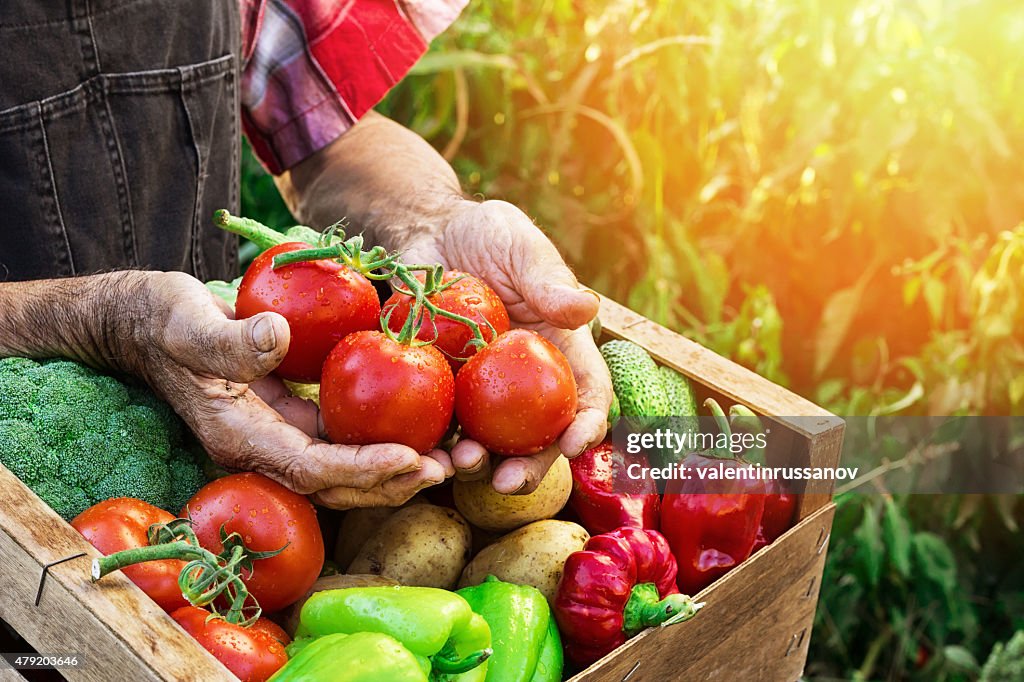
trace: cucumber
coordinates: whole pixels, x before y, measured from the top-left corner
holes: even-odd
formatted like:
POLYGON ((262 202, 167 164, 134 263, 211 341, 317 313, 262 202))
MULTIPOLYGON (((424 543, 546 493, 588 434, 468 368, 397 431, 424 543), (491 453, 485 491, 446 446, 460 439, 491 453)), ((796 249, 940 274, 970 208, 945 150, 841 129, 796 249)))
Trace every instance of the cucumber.
POLYGON ((621 415, 630 419, 631 428, 639 429, 648 429, 655 426, 672 413, 662 375, 659 371, 657 364, 643 348, 631 342, 622 340, 613 340, 602 345, 600 351, 609 369, 614 391, 619 401, 621 415))
POLYGON ((694 390, 688 378, 669 367, 659 367, 665 389, 670 410, 667 416, 676 417, 692 417, 694 426, 697 422, 698 407, 694 390))
MULTIPOLYGON (((700 432, 700 422, 698 418, 698 407, 693 387, 687 377, 666 366, 660 366, 659 370, 667 395, 670 408, 668 424, 675 433, 680 434, 691 432, 695 434, 700 432)), ((658 464, 662 466, 679 461, 689 453, 676 453, 670 449, 654 453, 658 464)))

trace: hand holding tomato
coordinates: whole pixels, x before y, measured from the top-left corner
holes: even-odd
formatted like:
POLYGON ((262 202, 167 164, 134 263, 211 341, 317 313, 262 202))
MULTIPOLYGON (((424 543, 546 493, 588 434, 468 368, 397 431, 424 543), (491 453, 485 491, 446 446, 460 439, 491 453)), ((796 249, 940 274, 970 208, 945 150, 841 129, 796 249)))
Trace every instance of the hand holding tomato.
MULTIPOLYGON (((447 267, 473 273, 485 280, 506 306, 512 326, 535 330, 557 347, 569 361, 577 387, 577 405, 574 418, 559 438, 557 444, 533 456, 505 458, 495 466, 492 482, 496 490, 503 493, 532 492, 561 452, 572 458, 603 439, 612 398, 611 378, 586 325, 597 315, 599 300, 595 293, 582 289, 548 238, 522 212, 508 203, 497 201, 474 202, 461 200, 454 202, 446 220, 439 221, 437 230, 409 234, 407 243, 391 245, 402 249, 407 262, 439 262, 447 267)), ((460 478, 479 478, 487 474, 489 464, 486 450, 473 440, 461 440, 450 455, 460 478)))

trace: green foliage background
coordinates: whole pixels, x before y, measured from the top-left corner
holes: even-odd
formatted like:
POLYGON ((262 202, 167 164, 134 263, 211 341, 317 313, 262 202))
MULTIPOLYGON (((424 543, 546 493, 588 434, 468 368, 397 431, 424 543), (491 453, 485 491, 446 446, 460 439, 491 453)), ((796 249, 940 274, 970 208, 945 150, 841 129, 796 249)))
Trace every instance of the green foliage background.
MULTIPOLYGON (((841 414, 1024 414, 1024 7, 1016 0, 725 0, 712 3, 494 0, 474 3, 379 108, 419 132, 451 160, 468 192, 514 201, 546 229, 586 284, 841 414)), ((991 646, 1024 626, 1024 575, 1016 560, 1024 554, 1021 498, 905 497, 840 497, 807 674, 814 679, 974 679, 991 646)), ((248 156, 242 211, 276 225, 289 221, 271 183, 248 156)))

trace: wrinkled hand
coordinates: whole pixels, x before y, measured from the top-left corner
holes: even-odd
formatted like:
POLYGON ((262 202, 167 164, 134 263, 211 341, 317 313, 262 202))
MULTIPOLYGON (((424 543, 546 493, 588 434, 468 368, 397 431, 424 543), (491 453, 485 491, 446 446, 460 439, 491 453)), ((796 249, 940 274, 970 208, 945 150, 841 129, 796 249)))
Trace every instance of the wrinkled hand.
POLYGON ((406 445, 378 444, 359 447, 330 444, 318 439, 318 410, 313 403, 290 396, 278 378, 265 376, 278 365, 289 347, 289 327, 283 316, 266 312, 245 320, 232 320, 230 307, 207 291, 199 281, 183 273, 131 272, 130 294, 111 316, 115 318, 124 367, 141 375, 182 417, 217 463, 228 468, 258 471, 302 494, 312 494, 315 501, 331 508, 399 505, 422 488, 439 483, 455 473, 448 454, 438 450, 422 457, 406 445))
MULTIPOLYGON (((611 379, 587 325, 597 314, 600 300, 594 292, 581 287, 549 239, 525 214, 509 203, 498 201, 475 202, 457 201, 437 232, 426 234, 404 247, 404 259, 408 262, 439 262, 448 268, 462 270, 484 279, 506 304, 513 326, 533 329, 547 338, 565 354, 572 368, 578 387, 579 398, 576 418, 554 445, 532 457, 503 458, 493 471, 493 488, 502 493, 527 493, 533 491, 560 453, 573 458, 604 438, 612 393, 611 379)), ((450 455, 460 480, 478 479, 489 474, 488 453, 475 441, 461 440, 450 455)))

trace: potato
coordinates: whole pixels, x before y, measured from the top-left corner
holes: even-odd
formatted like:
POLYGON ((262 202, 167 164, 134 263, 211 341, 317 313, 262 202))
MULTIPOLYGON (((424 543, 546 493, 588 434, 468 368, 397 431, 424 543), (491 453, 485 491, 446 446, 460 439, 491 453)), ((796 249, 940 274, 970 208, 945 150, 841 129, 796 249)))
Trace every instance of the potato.
POLYGON ((314 593, 326 590, 341 589, 356 587, 382 586, 397 585, 397 581, 382 576, 372 575, 332 575, 319 578, 305 595, 287 610, 282 625, 286 632, 293 638, 298 625, 301 609, 305 603, 314 593))
POLYGON ((456 507, 472 525, 487 531, 505 531, 514 529, 539 520, 552 518, 565 506, 572 490, 572 477, 569 461, 561 455, 553 464, 536 490, 528 495, 503 495, 494 490, 489 477, 484 480, 468 482, 456 480, 453 485, 453 493, 456 507))
POLYGON ((404 585, 422 586, 449 589, 453 587, 470 556, 471 546, 471 531, 467 522, 454 510, 429 504, 417 504, 397 510, 363 546, 346 572, 381 575, 394 579, 404 585))
POLYGON ((381 507, 352 509, 345 513, 340 526, 334 552, 334 561, 342 572, 349 572, 348 568, 365 543, 370 537, 378 532, 385 522, 401 508, 415 504, 426 503, 422 496, 418 494, 400 507, 381 507))
POLYGON ((590 537, 584 528, 572 522, 553 520, 542 520, 530 524, 510 533, 481 551, 465 568, 459 581, 459 588, 482 583, 489 574, 507 582, 530 585, 541 591, 549 602, 553 603, 565 561, 571 553, 581 550, 590 537))

